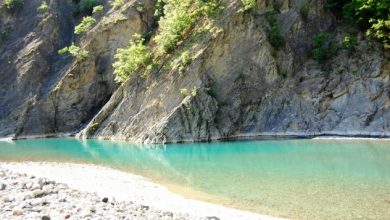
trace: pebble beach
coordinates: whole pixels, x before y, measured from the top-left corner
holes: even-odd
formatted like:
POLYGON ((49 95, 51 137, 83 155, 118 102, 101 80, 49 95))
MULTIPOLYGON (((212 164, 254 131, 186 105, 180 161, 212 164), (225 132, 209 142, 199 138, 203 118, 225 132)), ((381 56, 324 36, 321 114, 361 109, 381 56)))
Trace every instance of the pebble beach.
POLYGON ((273 217, 239 210, 205 202, 185 198, 168 190, 164 187, 154 183, 143 177, 109 168, 92 165, 51 163, 29 163, 0 163, 0 219, 40 219, 44 220, 53 219, 280 219, 273 217))

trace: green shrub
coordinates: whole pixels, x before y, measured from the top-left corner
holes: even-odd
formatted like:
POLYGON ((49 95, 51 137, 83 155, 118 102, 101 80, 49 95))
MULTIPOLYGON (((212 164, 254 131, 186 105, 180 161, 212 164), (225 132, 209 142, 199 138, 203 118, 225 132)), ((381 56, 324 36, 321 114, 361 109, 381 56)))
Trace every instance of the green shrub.
POLYGON ((10 24, 0 24, 0 41, 2 41, 6 39, 7 39, 7 38, 11 32, 12 29, 10 24))
POLYGON ((160 31, 159 32, 155 39, 157 46, 156 53, 160 55, 170 51, 175 48, 177 43, 180 39, 184 31, 190 28, 191 25, 195 22, 195 18, 189 11, 190 6, 192 1, 190 0, 177 1, 173 0, 167 0, 164 9, 164 15, 159 22, 160 31))
POLYGON ((4 0, 4 4, 8 10, 17 10, 22 8, 24 4, 24 0, 4 0))
POLYGON ((195 97, 196 96, 198 92, 198 88, 196 87, 194 87, 191 91, 191 96, 195 97))
POLYGON ((384 48, 389 49, 390 49, 390 14, 388 19, 387 17, 387 20, 380 19, 376 20, 375 19, 370 21, 370 25, 371 23, 372 25, 366 32, 367 36, 372 37, 378 40, 383 43, 384 48))
POLYGON ((185 96, 185 97, 190 95, 190 91, 186 88, 182 88, 184 89, 180 89, 180 94, 184 96, 185 96))
POLYGON ((124 4, 125 0, 114 0, 111 2, 111 6, 115 8, 118 7, 119 7, 124 4))
POLYGON ((96 24, 96 19, 92 18, 94 17, 88 16, 87 17, 83 17, 83 18, 80 24, 75 27, 75 34, 81 35, 80 34, 84 33, 90 29, 95 22, 96 24))
POLYGON ((164 12, 164 16, 160 18, 159 25, 159 31, 156 37, 155 36, 155 41, 157 46, 155 51, 157 56, 165 54, 171 52, 176 46, 179 41, 182 40, 184 34, 191 29, 191 28, 199 18, 214 15, 214 14, 218 8, 218 4, 217 0, 212 0, 208 1, 198 0, 195 1, 191 0, 165 0, 164 12))
POLYGON ((180 60, 181 62, 184 66, 190 64, 192 62, 192 58, 189 52, 187 51, 186 51, 182 53, 180 57, 180 60))
POLYGON ((115 61, 113 65, 114 69, 114 73, 116 76, 116 82, 123 82, 131 75, 135 73, 135 71, 142 67, 145 68, 151 64, 151 56, 148 50, 147 46, 144 45, 144 39, 139 35, 134 35, 135 40, 131 40, 128 47, 123 49, 118 49, 115 56, 115 61))
POLYGON ((163 0, 157 0, 157 2, 155 7, 156 9, 154 15, 159 18, 163 16, 164 16, 164 11, 165 1, 163 0))
POLYGON ((340 17, 342 17, 349 22, 357 26, 362 30, 366 32, 367 36, 371 37, 383 43, 384 47, 388 49, 390 48, 390 14, 389 16, 390 0, 327 0, 325 7, 329 9, 333 12, 340 17))
POLYGON ((38 8, 36 9, 40 12, 43 12, 47 10, 48 8, 49 7, 47 2, 46 1, 42 1, 38 8))
POLYGON ((99 5, 99 0, 80 0, 80 2, 73 5, 73 11, 74 15, 91 15, 95 6, 99 5))
POLYGON ((358 41, 357 37, 353 36, 345 36, 343 39, 343 47, 349 51, 351 53, 355 52, 356 50, 357 45, 358 47, 358 41))
POLYGON ((310 5, 308 1, 309 0, 305 0, 300 7, 300 14, 303 20, 306 21, 308 18, 309 13, 310 9, 310 5))
POLYGON ((268 39, 272 46, 277 50, 279 50, 284 44, 284 39, 281 32, 279 21, 277 20, 277 16, 278 12, 275 10, 274 10, 267 13, 267 20, 270 26, 270 30, 268 35, 268 39))
POLYGON ((244 7, 243 6, 243 11, 247 11, 251 10, 256 7, 257 1, 255 0, 241 0, 242 3, 244 7))
POLYGON ((76 58, 76 59, 81 61, 87 59, 89 55, 88 51, 84 50, 77 46, 73 43, 72 44, 72 45, 68 47, 65 47, 59 50, 58 53, 61 55, 71 54, 72 56, 76 58))
POLYGON ((65 47, 63 48, 59 50, 58 49, 58 54, 62 55, 66 55, 70 52, 69 51, 68 47, 65 47))
POLYGON ((314 45, 312 52, 313 54, 314 59, 320 63, 324 62, 336 54, 337 48, 334 44, 334 37, 332 34, 326 33, 319 33, 313 37, 314 45))
POLYGON ((95 132, 99 127, 99 123, 95 123, 90 126, 92 127, 90 127, 93 132, 95 132))
POLYGON ((93 12, 91 13, 96 14, 103 12, 104 10, 104 6, 102 5, 98 5, 93 8, 93 12))

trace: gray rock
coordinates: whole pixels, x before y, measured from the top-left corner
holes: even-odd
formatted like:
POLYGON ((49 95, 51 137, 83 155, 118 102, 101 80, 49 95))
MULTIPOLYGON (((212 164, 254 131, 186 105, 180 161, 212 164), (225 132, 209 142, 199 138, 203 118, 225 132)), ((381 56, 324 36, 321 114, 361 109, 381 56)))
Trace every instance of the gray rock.
POLYGON ((43 190, 37 189, 33 191, 32 194, 35 198, 37 198, 41 197, 45 195, 45 192, 43 190))
POLYGON ((51 219, 50 216, 45 215, 43 216, 42 216, 41 220, 50 220, 51 219))
POLYGON ((40 184, 36 183, 33 183, 32 187, 30 189, 33 191, 39 189, 41 189, 42 188, 40 184))
POLYGON ((5 183, 0 183, 0 190, 5 190, 7 186, 5 183))

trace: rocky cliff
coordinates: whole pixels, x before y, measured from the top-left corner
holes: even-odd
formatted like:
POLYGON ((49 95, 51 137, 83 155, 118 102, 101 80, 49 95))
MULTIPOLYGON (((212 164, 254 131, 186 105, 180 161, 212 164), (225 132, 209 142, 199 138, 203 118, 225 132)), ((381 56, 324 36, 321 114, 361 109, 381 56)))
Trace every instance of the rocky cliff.
MULTIPOLYGON (((26 1, 22 12, 7 12, 4 7, 0 9, 0 24, 15 27, 7 38, 1 41, 0 56, 0 135, 16 137, 80 132, 78 136, 88 138, 121 139, 144 143, 159 143, 206 140, 263 135, 331 135, 390 136, 390 66, 387 51, 378 43, 365 37, 363 33, 357 33, 358 44, 353 52, 342 49, 323 63, 316 62, 312 57, 313 36, 322 32, 333 33, 336 42, 342 42, 343 37, 349 33, 348 26, 324 9, 324 1, 318 0, 307 1, 308 6, 307 16, 302 16, 302 0, 258 0, 255 8, 249 11, 243 10, 241 0, 221 1, 224 8, 212 21, 200 21, 186 39, 180 42, 164 66, 146 77, 135 74, 121 85, 115 83, 112 66, 116 49, 126 46, 134 33, 156 33, 155 1, 128 1, 118 9, 105 5, 105 11, 97 19, 97 24, 83 36, 77 38, 73 33, 74 24, 79 20, 70 13, 71 1, 49 1, 49 10, 42 14, 34 10, 41 1, 26 1), (57 55, 57 50, 73 41, 76 41, 91 54, 83 61, 57 55), (271 25, 269 15, 276 7, 279 13, 274 16, 280 27, 283 43, 278 49, 270 43, 271 25), (180 63, 180 55, 188 51, 192 58, 187 64, 180 63)), ((153 46, 153 35, 148 45, 153 46)))
MULTIPOLYGON (((107 9, 104 14, 97 17, 98 22, 93 29, 83 36, 79 37, 74 34, 74 26, 81 19, 73 15, 72 8, 74 3, 70 0, 56 0, 48 1, 49 8, 43 12, 36 10, 42 1, 38 0, 31 0, 24 3, 23 7, 16 11, 8 11, 1 0, 0 23, 3 27, 9 27, 7 35, 1 42, 0 55, 0 80, 1 86, 0 107, 0 135, 16 137, 58 135, 56 134, 73 133, 82 128, 100 109, 109 99, 118 86, 114 81, 111 65, 116 49, 125 46, 133 33, 142 32, 150 28, 153 22, 153 10, 149 7, 141 14, 136 10, 135 1, 130 1, 117 10, 109 10, 108 4, 105 5, 107 9), (81 62, 69 56, 60 56, 57 51, 72 42, 78 42, 83 49, 90 51, 87 59, 81 62)), ((147 2, 146 6, 154 4, 147 2)))

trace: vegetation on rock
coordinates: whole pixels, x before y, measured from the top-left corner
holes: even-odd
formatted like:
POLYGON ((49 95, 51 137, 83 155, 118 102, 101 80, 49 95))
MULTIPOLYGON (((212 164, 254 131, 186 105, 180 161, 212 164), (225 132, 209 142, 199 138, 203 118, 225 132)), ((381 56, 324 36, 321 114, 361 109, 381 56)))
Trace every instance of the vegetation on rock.
POLYGON ((96 24, 96 19, 90 16, 86 16, 85 18, 84 16, 80 24, 75 27, 75 34, 81 35, 80 34, 84 33, 90 29, 95 22, 96 24))
MULTIPOLYGON (((196 22, 202 18, 206 18, 214 15, 219 8, 219 1, 217 0, 208 1, 198 0, 192 1, 194 0, 159 0, 157 3, 157 9, 155 14, 158 16, 162 16, 159 21, 159 30, 153 39, 155 43, 154 49, 149 49, 144 43, 144 38, 137 36, 136 41, 130 41, 130 47, 123 49, 118 49, 115 57, 116 61, 113 65, 114 67, 114 73, 118 82, 122 82, 135 71, 141 68, 147 68, 141 73, 145 75, 154 68, 153 60, 157 60, 173 52, 181 41, 185 40, 191 30, 195 26, 196 22)), ((181 59, 183 61, 182 65, 186 65, 190 63, 192 59, 189 53, 183 53, 181 59)))
POLYGON ((376 0, 378 1, 370 0, 328 0, 325 5, 325 7, 333 11, 337 15, 344 18, 347 21, 365 31, 367 36, 374 38, 383 43, 384 47, 388 49, 390 48, 390 0, 376 0))
POLYGON ((4 0, 4 4, 8 10, 16 10, 22 8, 24 4, 24 0, 4 0))
POLYGON ((358 41, 357 37, 350 35, 348 35, 343 38, 343 47, 349 51, 351 53, 355 52, 356 48, 358 45, 358 41))
POLYGON ((267 20, 270 26, 270 30, 268 35, 268 39, 272 46, 277 50, 279 50, 284 44, 284 39, 282 34, 279 22, 277 18, 278 12, 277 10, 273 10, 267 13, 267 20))
POLYGON ((300 11, 299 11, 301 16, 304 21, 306 21, 308 18, 309 13, 310 9, 310 5, 308 1, 306 0, 304 1, 303 2, 300 7, 300 11))
POLYGON ((334 43, 334 35, 333 35, 329 33, 323 33, 323 32, 318 34, 313 37, 314 45, 314 47, 312 51, 314 59, 318 61, 319 63, 323 63, 334 55, 337 49, 337 48, 334 43))
POLYGON ((113 65, 114 69, 114 73, 116 76, 116 82, 123 82, 132 74, 139 68, 146 67, 150 64, 152 59, 147 46, 144 45, 144 39, 139 35, 134 35, 135 40, 131 40, 129 43, 130 45, 126 48, 118 49, 115 57, 115 61, 113 65))
POLYGON ((43 12, 47 10, 48 8, 49 7, 47 2, 46 1, 42 1, 38 8, 37 8, 39 12, 43 12))
POLYGON ((89 55, 88 51, 84 50, 77 46, 73 43, 72 44, 72 45, 68 47, 65 47, 57 52, 61 55, 63 55, 70 54, 78 60, 81 61, 87 59, 89 55))
POLYGON ((7 38, 9 35, 12 29, 10 24, 1 24, 0 22, 0 42, 6 39, 7 39, 7 38))
POLYGON ((190 30, 191 28, 199 18, 203 16, 207 17, 215 13, 215 12, 218 7, 218 1, 216 0, 207 1, 197 0, 196 1, 190 0, 184 0, 180 1, 174 0, 165 0, 164 12, 164 16, 160 19, 159 24, 159 31, 157 35, 154 39, 157 45, 155 51, 158 56, 167 53, 171 52, 176 46, 178 42, 182 39, 186 32, 190 30))
POLYGON ((104 10, 104 6, 102 5, 98 5, 93 8, 93 12, 91 13, 96 14, 103 12, 104 10))
POLYGON ((124 4, 125 0, 113 0, 111 4, 111 6, 115 8, 120 6, 124 4))
POLYGON ((244 11, 248 11, 256 7, 256 5, 257 1, 255 0, 241 0, 242 4, 244 5, 243 10, 244 11))
POLYGON ((81 0, 77 3, 74 3, 73 7, 73 11, 74 15, 91 15, 95 6, 99 5, 99 0, 81 0))

